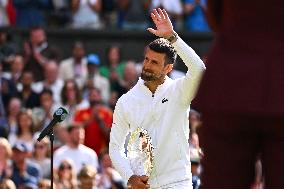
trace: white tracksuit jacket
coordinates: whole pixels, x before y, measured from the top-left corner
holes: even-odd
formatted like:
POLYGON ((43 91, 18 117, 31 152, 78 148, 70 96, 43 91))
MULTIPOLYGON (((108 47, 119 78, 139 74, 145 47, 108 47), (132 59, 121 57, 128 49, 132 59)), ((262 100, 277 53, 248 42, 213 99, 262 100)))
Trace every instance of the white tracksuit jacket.
POLYGON ((138 127, 142 127, 147 130, 152 139, 153 146, 155 147, 154 152, 154 167, 148 182, 151 188, 163 188, 171 184, 189 179, 191 180, 189 147, 188 143, 189 131, 187 112, 191 102, 195 94, 205 66, 197 54, 179 37, 173 45, 176 51, 188 68, 188 71, 185 77, 179 79, 173 80, 167 77, 164 83, 159 86, 154 94, 144 85, 144 81, 140 78, 136 85, 127 93, 122 96, 118 101, 115 108, 113 119, 113 123, 110 136, 109 153, 114 166, 124 179, 126 183, 133 174, 129 161, 125 155, 125 150, 124 146, 126 137, 129 132, 133 131, 138 127))

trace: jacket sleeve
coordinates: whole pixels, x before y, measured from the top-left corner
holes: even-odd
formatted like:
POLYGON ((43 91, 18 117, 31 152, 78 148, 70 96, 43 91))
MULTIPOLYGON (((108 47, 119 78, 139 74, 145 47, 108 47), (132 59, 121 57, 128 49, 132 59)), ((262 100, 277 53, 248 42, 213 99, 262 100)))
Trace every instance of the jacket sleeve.
POLYGON ((127 134, 129 133, 129 125, 126 121, 126 117, 124 116, 123 107, 120 100, 119 100, 116 105, 114 112, 113 118, 113 122, 110 135, 109 152, 110 157, 112 161, 114 167, 120 174, 125 181, 127 183, 130 177, 134 174, 130 166, 130 164, 125 154, 125 150, 124 146, 127 134))
POLYGON ((180 93, 180 98, 185 105, 190 105, 191 102, 195 95, 197 90, 203 73, 205 69, 205 66, 203 62, 200 58, 191 47, 186 44, 179 36, 177 40, 177 41, 172 44, 180 57, 188 68, 188 70, 185 77, 177 80, 177 84, 178 90, 180 93))

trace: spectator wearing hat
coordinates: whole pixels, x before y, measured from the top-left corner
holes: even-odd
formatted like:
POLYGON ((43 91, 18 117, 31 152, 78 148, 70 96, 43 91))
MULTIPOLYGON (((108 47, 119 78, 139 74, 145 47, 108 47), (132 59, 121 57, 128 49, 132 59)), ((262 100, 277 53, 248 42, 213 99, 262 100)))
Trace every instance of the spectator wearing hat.
POLYGON ((13 153, 12 158, 13 162, 12 166, 13 172, 11 179, 16 183, 17 188, 22 185, 27 183, 28 182, 34 182, 29 180, 30 179, 35 179, 34 183, 38 183, 37 182, 41 177, 42 173, 40 171, 40 166, 36 164, 29 161, 27 161, 28 151, 28 150, 27 146, 23 143, 17 142, 13 147, 13 153))
POLYGON ((81 189, 97 189, 96 184, 96 180, 97 170, 96 168, 92 166, 87 165, 83 167, 82 168, 78 175, 79 185, 81 189))
POLYGON ((68 158, 72 160, 74 163, 75 173, 78 174, 81 168, 85 165, 91 165, 97 168, 98 168, 98 158, 96 152, 83 144, 84 142, 85 136, 85 132, 84 128, 80 125, 77 125, 73 124, 68 126, 67 130, 69 134, 69 140, 66 145, 64 145, 56 150, 54 154, 54 166, 55 170, 58 170, 59 166, 62 161, 63 160, 68 158))
POLYGON ((87 56, 87 67, 88 73, 87 80, 85 84, 85 87, 83 95, 86 98, 88 95, 89 90, 87 89, 94 87, 99 89, 104 103, 105 103, 108 101, 110 94, 110 84, 108 80, 100 74, 99 70, 100 60, 98 55, 96 54, 91 54, 87 56))

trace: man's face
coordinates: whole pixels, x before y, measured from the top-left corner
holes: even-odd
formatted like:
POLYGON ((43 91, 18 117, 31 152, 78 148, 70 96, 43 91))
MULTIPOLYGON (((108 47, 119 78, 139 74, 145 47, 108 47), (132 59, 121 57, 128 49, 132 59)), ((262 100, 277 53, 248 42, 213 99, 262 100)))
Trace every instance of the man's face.
POLYGON ((37 45, 39 45, 47 40, 46 39, 45 31, 41 29, 35 29, 37 30, 33 30, 31 33, 30 37, 32 44, 37 45))
POLYGON ((163 53, 159 53, 147 48, 145 51, 145 53, 141 77, 144 81, 163 81, 166 75, 166 74, 170 72, 172 68, 172 64, 165 64, 165 59, 166 55, 163 53))
POLYGON ((78 145, 84 143, 85 135, 85 130, 83 128, 79 127, 77 128, 73 128, 73 129, 70 133, 70 137, 71 141, 74 145, 78 145))

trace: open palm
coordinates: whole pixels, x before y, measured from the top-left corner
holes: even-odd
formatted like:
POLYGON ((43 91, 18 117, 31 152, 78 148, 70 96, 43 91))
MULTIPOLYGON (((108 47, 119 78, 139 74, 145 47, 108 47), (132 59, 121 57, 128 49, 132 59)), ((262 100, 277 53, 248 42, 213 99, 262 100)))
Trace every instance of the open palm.
POLYGON ((158 9, 154 9, 151 14, 151 17, 156 26, 156 30, 152 28, 148 28, 147 30, 155 35, 159 37, 168 38, 173 35, 174 30, 173 32, 173 27, 170 18, 164 8, 163 10, 159 8, 158 9))

